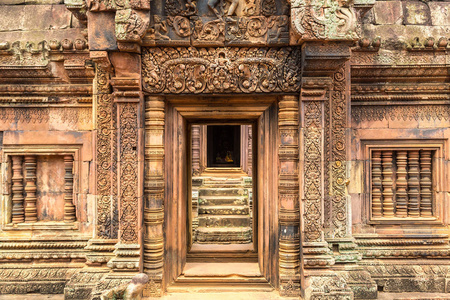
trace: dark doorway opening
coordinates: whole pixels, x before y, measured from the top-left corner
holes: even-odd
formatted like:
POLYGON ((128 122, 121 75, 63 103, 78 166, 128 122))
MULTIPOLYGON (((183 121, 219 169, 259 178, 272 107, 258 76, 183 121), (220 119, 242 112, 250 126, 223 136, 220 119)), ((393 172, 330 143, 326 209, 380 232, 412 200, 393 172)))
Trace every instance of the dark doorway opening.
POLYGON ((207 128, 207 167, 240 167, 240 125, 209 125, 207 128))

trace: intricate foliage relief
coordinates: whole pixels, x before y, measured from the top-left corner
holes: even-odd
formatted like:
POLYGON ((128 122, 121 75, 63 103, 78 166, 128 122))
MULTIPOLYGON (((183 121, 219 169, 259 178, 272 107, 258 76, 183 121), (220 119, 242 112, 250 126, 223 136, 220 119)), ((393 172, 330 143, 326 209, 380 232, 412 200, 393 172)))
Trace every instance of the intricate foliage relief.
POLYGON ((352 106, 352 117, 356 122, 367 121, 381 121, 385 119, 387 120, 412 121, 425 120, 430 121, 443 120, 448 121, 450 118, 450 108, 446 105, 421 105, 419 106, 405 105, 399 106, 352 106))
POLYGON ((121 202, 121 210, 120 221, 122 234, 121 239, 124 243, 138 243, 138 235, 136 231, 138 223, 138 218, 137 214, 138 206, 138 199, 137 195, 138 187, 138 163, 137 148, 138 136, 137 111, 134 103, 128 103, 121 106, 121 110, 119 119, 120 121, 120 178, 121 186, 120 190, 121 202))
POLYGON ((150 93, 172 93, 176 94, 185 93, 259 93, 282 92, 294 92, 299 90, 300 78, 300 48, 279 48, 275 49, 259 48, 190 48, 149 48, 144 50, 143 57, 143 82, 144 90, 150 93))
POLYGON ((347 150, 346 145, 345 130, 347 126, 347 105, 348 97, 346 93, 347 82, 346 81, 346 69, 344 64, 333 76, 333 86, 332 97, 330 105, 331 121, 331 164, 331 188, 332 212, 332 218, 334 226, 334 237, 346 237, 348 230, 347 215, 346 181, 346 164, 347 150))
POLYGON ((97 89, 99 93, 97 96, 97 182, 97 234, 99 238, 117 238, 117 230, 114 230, 113 225, 114 216, 118 211, 112 208, 116 201, 111 196, 112 180, 111 176, 112 170, 112 146, 113 142, 112 138, 113 132, 112 127, 113 96, 109 94, 110 90, 108 74, 103 68, 97 66, 97 89))
POLYGON ((321 219, 322 175, 321 169, 322 149, 322 126, 321 122, 322 118, 322 106, 320 102, 316 101, 310 101, 305 103, 305 125, 304 138, 305 142, 304 159, 304 172, 309 175, 305 177, 304 187, 305 191, 305 241, 311 242, 320 240, 322 229, 321 219))

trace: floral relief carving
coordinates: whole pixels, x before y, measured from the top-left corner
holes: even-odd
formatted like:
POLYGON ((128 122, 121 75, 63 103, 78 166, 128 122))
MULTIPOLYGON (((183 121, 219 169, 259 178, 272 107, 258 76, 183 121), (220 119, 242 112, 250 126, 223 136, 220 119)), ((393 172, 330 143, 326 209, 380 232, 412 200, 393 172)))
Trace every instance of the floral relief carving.
POLYGON ((137 243, 138 239, 138 235, 136 231, 137 226, 138 202, 137 192, 138 188, 138 160, 136 148, 137 148, 138 137, 137 130, 138 126, 137 121, 137 111, 134 103, 128 103, 121 106, 120 119, 120 126, 119 130, 120 134, 120 175, 121 187, 120 191, 121 201, 121 210, 120 221, 122 233, 121 240, 126 243, 137 243))
POLYGON ((345 132, 347 125, 347 104, 348 98, 345 93, 346 89, 346 69, 344 64, 333 76, 333 87, 331 103, 331 165, 331 181, 332 217, 334 228, 334 237, 345 237, 347 234, 347 209, 346 186, 347 179, 346 176, 346 158, 347 154, 345 132))
POLYGON ((320 120, 322 119, 322 106, 320 102, 316 101, 310 101, 305 103, 305 120, 304 143, 305 147, 304 154, 304 172, 309 175, 305 177, 304 187, 305 193, 305 218, 304 222, 305 226, 305 241, 312 242, 320 240, 322 228, 321 219, 322 218, 320 206, 321 206, 322 188, 322 174, 321 170, 322 148, 321 142, 322 138, 322 125, 320 120))
POLYGON ((149 48, 144 50, 143 59, 143 80, 144 90, 150 93, 172 93, 176 94, 185 93, 247 93, 294 92, 299 89, 300 79, 300 50, 296 48, 281 48, 277 49, 255 48, 191 48, 149 48))

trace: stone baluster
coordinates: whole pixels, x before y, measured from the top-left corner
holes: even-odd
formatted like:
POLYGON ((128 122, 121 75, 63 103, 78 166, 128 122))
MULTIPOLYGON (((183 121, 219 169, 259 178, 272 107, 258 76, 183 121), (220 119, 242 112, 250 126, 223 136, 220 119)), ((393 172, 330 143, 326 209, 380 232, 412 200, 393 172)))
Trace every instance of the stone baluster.
POLYGON ((381 151, 373 151, 372 154, 372 216, 375 218, 380 218, 383 216, 382 211, 382 180, 381 157, 381 151))
POLYGON ((252 176, 252 172, 253 156, 253 148, 252 143, 253 145, 252 134, 252 126, 248 126, 248 153, 247 172, 249 176, 252 176))
POLYGON ((76 222, 76 211, 75 206, 73 203, 73 165, 74 161, 72 155, 64 155, 65 173, 65 185, 64 208, 64 222, 76 222))
POLYGON ((383 216, 389 218, 394 216, 393 190, 393 151, 382 151, 382 172, 383 178, 382 182, 383 192, 382 191, 383 199, 383 216))
POLYGON ((22 156, 12 156, 12 173, 13 171, 12 178, 12 223, 21 223, 25 221, 24 210, 24 204, 23 206, 24 199, 23 194, 24 190, 23 183, 23 177, 22 164, 23 160, 22 156))
POLYGON ((420 196, 419 163, 419 150, 413 150, 408 152, 408 168, 409 166, 408 175, 408 194, 409 198, 408 207, 408 215, 411 217, 420 217, 420 209, 419 205, 420 201, 420 196))
POLYGON ((35 155, 28 155, 24 157, 25 172, 25 179, 26 183, 25 190, 26 194, 25 199, 25 222, 37 222, 37 209, 36 204, 37 200, 36 193, 37 189, 36 182, 36 173, 37 161, 35 155))
POLYGON ((397 151, 397 165, 396 196, 396 217, 408 217, 408 195, 407 190, 408 186, 407 179, 407 151, 397 151))
POLYGON ((192 125, 192 174, 197 177, 200 173, 200 125, 192 125))
POLYGON ((420 217, 432 217, 433 213, 432 212, 432 178, 431 167, 432 165, 431 150, 421 150, 420 153, 420 194, 421 198, 420 205, 420 217))

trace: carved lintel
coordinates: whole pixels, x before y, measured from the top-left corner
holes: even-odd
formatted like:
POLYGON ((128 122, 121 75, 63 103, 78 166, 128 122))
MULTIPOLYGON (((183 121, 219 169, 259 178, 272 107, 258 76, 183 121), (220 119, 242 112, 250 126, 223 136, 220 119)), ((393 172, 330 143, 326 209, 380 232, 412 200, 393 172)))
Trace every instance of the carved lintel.
POLYGON ((257 48, 251 51, 247 48, 240 49, 224 47, 220 48, 180 48, 144 48, 142 58, 142 78, 144 91, 154 94, 185 94, 216 93, 220 94, 239 93, 262 93, 285 92, 295 92, 299 90, 301 76, 301 53, 299 48, 284 47, 275 49, 257 48), (190 57, 184 57, 188 52, 190 57))

